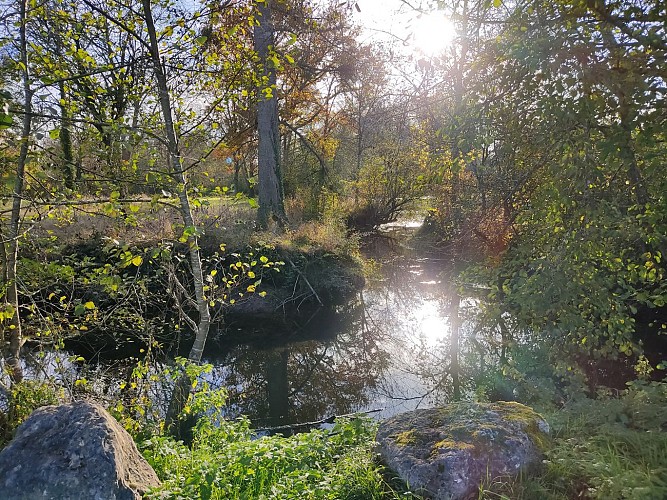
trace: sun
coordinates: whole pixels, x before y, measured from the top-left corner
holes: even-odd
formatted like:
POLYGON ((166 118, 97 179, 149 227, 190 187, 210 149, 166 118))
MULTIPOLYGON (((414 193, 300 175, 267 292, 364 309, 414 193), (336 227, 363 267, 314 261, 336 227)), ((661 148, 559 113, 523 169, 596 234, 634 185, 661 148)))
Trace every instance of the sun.
POLYGON ((411 45, 419 52, 428 56, 434 56, 439 54, 452 45, 457 35, 456 29, 452 21, 442 13, 436 12, 428 14, 423 14, 413 22, 412 28, 411 45))

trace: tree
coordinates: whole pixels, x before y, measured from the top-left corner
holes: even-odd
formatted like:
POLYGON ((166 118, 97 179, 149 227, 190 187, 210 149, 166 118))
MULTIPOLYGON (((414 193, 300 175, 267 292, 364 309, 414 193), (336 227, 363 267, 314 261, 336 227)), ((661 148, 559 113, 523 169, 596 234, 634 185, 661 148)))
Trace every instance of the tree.
MULTIPOLYGON (((199 317, 196 323, 196 331, 195 340, 188 357, 191 362, 198 363, 201 359, 209 331, 211 318, 208 301, 204 291, 204 282, 197 230, 193 217, 189 196, 187 180, 183 165, 174 123, 173 112, 165 67, 162 59, 152 12, 151 0, 143 0, 142 4, 144 17, 149 38, 147 43, 150 53, 164 126, 168 151, 168 168, 175 182, 180 203, 180 213, 185 227, 184 231, 187 241, 191 270, 193 279, 196 303, 199 317)), ((191 381, 185 372, 176 383, 167 416, 166 426, 171 426, 179 416, 188 399, 191 381)))
POLYGON ((2 241, 4 261, 3 268, 5 307, 5 312, 8 334, 3 326, 2 330, 3 356, 9 368, 12 383, 20 383, 23 378, 23 372, 20 361, 20 352, 23 342, 22 328, 18 290, 17 262, 19 255, 19 244, 21 237, 22 208, 25 184, 26 166, 28 159, 32 130, 32 105, 33 93, 28 56, 28 50, 27 27, 29 18, 27 0, 21 0, 19 4, 18 20, 19 34, 18 61, 15 62, 21 76, 23 97, 22 122, 20 141, 20 150, 16 164, 14 186, 11 198, 12 202, 6 239, 2 241))
POLYGON ((591 351, 598 355, 630 354, 640 348, 634 322, 640 310, 661 308, 665 305, 664 266, 662 259, 665 249, 664 171, 659 167, 664 160, 665 90, 661 75, 665 67, 664 51, 654 37, 662 28, 657 25, 659 13, 650 2, 643 12, 634 12, 629 3, 613 3, 600 10, 600 3, 536 2, 517 7, 507 21, 493 57, 493 99, 487 105, 487 115, 493 119, 487 133, 500 140, 494 147, 493 158, 523 185, 523 206, 516 203, 518 190, 514 190, 514 227, 517 233, 494 281, 514 313, 551 341, 567 349, 591 351), (622 21, 633 27, 632 33, 620 25, 622 21))
POLYGON ((259 201, 258 222, 261 228, 268 228, 269 218, 273 217, 280 226, 285 226, 287 221, 284 206, 284 192, 282 182, 281 147, 277 101, 276 72, 279 61, 275 53, 274 40, 274 31, 272 19, 273 0, 256 1, 257 23, 254 29, 253 38, 261 69, 260 84, 258 91, 257 116, 258 150, 258 189, 259 201))

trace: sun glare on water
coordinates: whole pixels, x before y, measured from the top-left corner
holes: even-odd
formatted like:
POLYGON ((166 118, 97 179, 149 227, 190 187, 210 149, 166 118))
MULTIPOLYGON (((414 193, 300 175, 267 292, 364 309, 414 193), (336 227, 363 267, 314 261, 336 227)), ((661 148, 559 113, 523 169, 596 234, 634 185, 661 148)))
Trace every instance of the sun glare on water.
POLYGON ((441 13, 434 12, 429 14, 424 14, 413 22, 412 29, 411 45, 419 52, 428 56, 434 56, 439 54, 452 45, 456 37, 456 30, 454 25, 450 19, 441 13))

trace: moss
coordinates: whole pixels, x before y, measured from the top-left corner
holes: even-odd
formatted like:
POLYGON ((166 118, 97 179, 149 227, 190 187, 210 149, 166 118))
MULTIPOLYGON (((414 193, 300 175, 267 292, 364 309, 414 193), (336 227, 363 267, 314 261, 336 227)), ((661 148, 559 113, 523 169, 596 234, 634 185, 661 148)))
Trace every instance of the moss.
POLYGON ((540 428, 542 417, 530 408, 518 403, 501 402, 487 405, 480 405, 473 403, 461 402, 422 412, 417 412, 411 416, 403 416, 400 420, 402 428, 407 430, 400 432, 396 430, 390 437, 399 447, 414 446, 425 448, 426 453, 436 456, 447 450, 457 451, 474 449, 476 453, 487 453, 499 443, 503 443, 519 428, 523 430, 540 451, 544 451, 549 447, 550 439, 540 428))
POLYGON ((492 409, 500 414, 506 420, 512 422, 519 422, 532 441, 542 452, 546 451, 551 445, 551 440, 549 436, 541 430, 539 424, 540 420, 544 420, 540 415, 530 408, 519 403, 513 402, 500 402, 492 404, 492 409))
POLYGON ((395 443, 400 446, 404 446, 413 445, 417 443, 417 438, 416 431, 413 429, 406 431, 402 432, 393 436, 392 437, 395 443))
POLYGON ((449 439, 444 439, 435 443, 433 447, 432 454, 434 454, 440 450, 465 450, 474 449, 476 445, 467 442, 449 439))

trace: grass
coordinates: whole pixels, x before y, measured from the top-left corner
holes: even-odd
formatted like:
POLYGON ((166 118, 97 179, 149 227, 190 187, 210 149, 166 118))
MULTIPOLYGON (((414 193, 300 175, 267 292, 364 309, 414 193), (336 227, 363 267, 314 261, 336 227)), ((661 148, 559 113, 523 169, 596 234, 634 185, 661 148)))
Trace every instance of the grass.
POLYGON ((504 478, 488 481, 480 490, 480 499, 525 499, 562 500, 578 498, 608 500, 658 500, 667 498, 667 422, 667 383, 634 382, 621 395, 601 394, 596 399, 580 398, 552 414, 549 419, 554 430, 554 446, 548 451, 542 474, 531 478, 521 477, 516 480, 504 478))
MULTIPOLYGON (((376 462, 373 450, 376 424, 365 418, 339 421, 332 430, 317 430, 289 437, 273 436, 254 439, 246 421, 220 421, 216 426, 204 420, 196 430, 193 445, 189 448, 167 437, 155 437, 141 444, 144 454, 163 481, 163 487, 150 493, 153 498, 270 499, 382 499, 415 498, 386 477, 386 471, 376 462)), ((622 499, 657 500, 667 498, 667 435, 664 431, 667 421, 667 384, 636 382, 620 394, 601 394, 595 399, 580 397, 552 413, 549 419, 554 431, 554 444, 547 453, 542 469, 535 475, 516 478, 488 478, 479 488, 479 499, 517 500, 622 499)))
MULTIPOLYGON (((341 420, 331 430, 317 430, 289 437, 275 436, 255 437, 247 420, 228 421, 221 418, 224 401, 210 396, 210 403, 205 399, 191 411, 211 415, 199 421, 191 447, 161 434, 138 440, 138 445, 163 482, 162 487, 149 493, 151 498, 254 499, 336 499, 361 500, 411 498, 394 479, 388 479, 386 470, 376 462, 374 451, 376 423, 368 419, 357 418, 341 420)), ((612 500, 659 500, 667 497, 667 382, 635 382, 620 394, 603 393, 594 398, 578 396, 547 416, 554 433, 553 446, 547 452, 542 470, 536 475, 516 478, 489 478, 480 486, 478 499, 529 500, 607 499, 612 500)), ((60 400, 58 393, 49 385, 26 382, 15 390, 13 411, 4 415, 5 436, 36 407, 60 400)))
MULTIPOLYGON (((311 221, 303 220, 301 211, 294 200, 286 200, 290 227, 285 231, 271 231, 258 232, 255 227, 256 215, 256 203, 251 203, 247 198, 230 195, 200 198, 193 210, 196 224, 202 229, 201 246, 215 251, 224 242, 229 250, 236 251, 260 241, 293 251, 307 253, 316 250, 343 255, 356 255, 358 251, 358 239, 348 235, 341 221, 333 216, 321 221, 311 221)), ((133 245, 142 245, 165 240, 174 240, 179 237, 182 226, 180 215, 176 209, 162 205, 152 206, 148 203, 126 204, 125 217, 120 213, 120 205, 111 211, 107 203, 83 205, 85 210, 64 207, 51 213, 50 217, 40 221, 34 232, 35 236, 42 238, 56 236, 59 244, 70 244, 88 240, 99 235, 133 245)))

